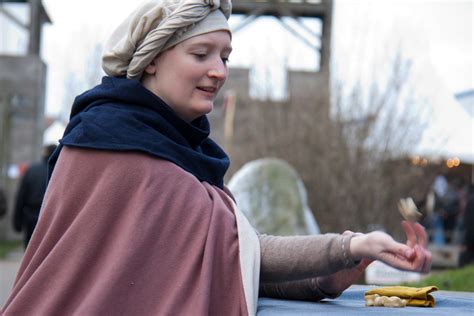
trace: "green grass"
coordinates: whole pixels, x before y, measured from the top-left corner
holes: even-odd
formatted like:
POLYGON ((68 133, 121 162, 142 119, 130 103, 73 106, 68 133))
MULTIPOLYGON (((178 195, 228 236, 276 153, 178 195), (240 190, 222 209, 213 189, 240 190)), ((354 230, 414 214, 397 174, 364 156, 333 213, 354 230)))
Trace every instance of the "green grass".
POLYGON ((432 285, 436 285, 440 290, 453 291, 457 291, 474 292, 474 263, 461 268, 451 270, 435 271, 430 275, 426 278, 420 282, 407 284, 410 286, 419 287, 432 285))
POLYGON ((22 247, 22 241, 16 240, 12 241, 8 240, 0 240, 0 259, 2 259, 6 258, 9 253, 14 250, 22 247))

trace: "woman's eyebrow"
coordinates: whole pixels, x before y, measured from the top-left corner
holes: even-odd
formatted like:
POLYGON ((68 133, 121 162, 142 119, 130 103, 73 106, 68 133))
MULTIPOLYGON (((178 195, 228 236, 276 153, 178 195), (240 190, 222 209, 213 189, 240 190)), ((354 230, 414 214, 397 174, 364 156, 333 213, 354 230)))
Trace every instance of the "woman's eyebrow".
MULTIPOLYGON (((212 48, 216 46, 214 43, 209 41, 208 43, 207 41, 205 42, 193 43, 189 45, 188 49, 193 49, 205 47, 203 48, 212 48)), ((224 52, 229 53, 233 50, 232 46, 226 46, 223 50, 224 52)))

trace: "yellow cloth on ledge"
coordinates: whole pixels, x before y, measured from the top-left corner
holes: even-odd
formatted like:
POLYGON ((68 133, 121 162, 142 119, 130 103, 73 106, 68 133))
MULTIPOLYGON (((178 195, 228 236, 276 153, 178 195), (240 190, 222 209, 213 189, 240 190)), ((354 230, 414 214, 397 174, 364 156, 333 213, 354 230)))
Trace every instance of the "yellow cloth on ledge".
POLYGON ((381 296, 396 296, 408 300, 407 305, 411 306, 430 307, 435 307, 435 300, 433 296, 428 294, 439 289, 435 286, 429 286, 420 288, 401 286, 390 286, 386 287, 376 288, 365 292, 365 296, 377 294, 381 296))

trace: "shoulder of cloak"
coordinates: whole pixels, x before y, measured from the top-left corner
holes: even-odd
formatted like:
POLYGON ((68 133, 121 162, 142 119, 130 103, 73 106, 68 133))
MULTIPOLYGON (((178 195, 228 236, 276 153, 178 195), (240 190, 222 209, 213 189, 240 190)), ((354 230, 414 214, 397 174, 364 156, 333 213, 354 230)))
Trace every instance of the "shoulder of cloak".
POLYGON ((101 199, 112 199, 121 205, 123 199, 132 197, 135 193, 138 199, 152 199, 156 201, 161 196, 166 198, 167 203, 171 203, 176 195, 183 195, 181 202, 192 201, 210 202, 208 191, 215 190, 222 194, 231 194, 205 182, 202 182, 193 175, 172 162, 137 151, 127 151, 121 152, 104 150, 86 149, 65 146, 61 153, 49 187, 53 190, 61 190, 61 194, 70 196, 70 199, 91 197, 97 194, 102 194, 101 199), (67 188, 73 187, 75 192, 69 192, 67 188))
MULTIPOLYGON (((209 242, 220 244, 222 231, 234 230, 233 238, 237 238, 232 202, 224 191, 198 179, 171 162, 137 152, 121 152, 65 147, 61 152, 47 189, 38 224, 23 259, 11 294, 5 306, 25 310, 37 310, 46 306, 35 293, 47 290, 59 302, 65 300, 69 303, 63 308, 77 308, 85 297, 98 302, 95 306, 105 306, 132 297, 130 286, 142 284, 140 290, 134 294, 154 295, 161 290, 156 274, 158 262, 163 279, 175 277, 184 279, 170 279, 172 284, 176 284, 195 274, 189 272, 194 264, 193 260, 184 265, 170 266, 169 262, 181 262, 183 254, 201 259, 203 249, 213 249, 209 242), (154 282, 149 282, 148 276, 154 276, 154 282), (127 285, 117 288, 118 283, 127 285), (167 264, 162 260, 165 254, 167 264), (176 268, 185 270, 176 272, 176 268)), ((240 274, 238 261, 234 272, 240 274)), ((153 296, 148 302, 156 300, 153 296)))
MULTIPOLYGON (((118 230, 125 230, 137 226, 135 221, 140 221, 140 226, 145 231, 152 228, 146 226, 161 221, 179 221, 178 217, 180 213, 172 210, 184 210, 199 213, 214 207, 217 202, 220 209, 232 210, 232 206, 227 194, 222 190, 205 182, 201 182, 193 175, 171 162, 139 152, 121 152, 70 147, 65 146, 62 150, 47 189, 40 217, 45 219, 39 222, 37 229, 46 239, 32 240, 31 248, 41 247, 52 249, 57 242, 66 235, 71 228, 83 226, 88 222, 96 226, 103 225, 103 229, 113 226, 118 230), (153 221, 146 222, 152 217, 153 221)), ((97 231, 98 227, 90 227, 97 231)))

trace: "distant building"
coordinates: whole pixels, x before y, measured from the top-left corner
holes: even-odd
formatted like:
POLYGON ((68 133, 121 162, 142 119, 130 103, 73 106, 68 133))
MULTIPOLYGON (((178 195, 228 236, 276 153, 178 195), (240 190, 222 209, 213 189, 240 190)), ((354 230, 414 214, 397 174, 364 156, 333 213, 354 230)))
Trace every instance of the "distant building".
POLYGON ((470 89, 456 94, 455 95, 456 100, 463 106, 465 110, 469 113, 471 117, 474 117, 474 89, 470 89))
POLYGON ((57 144, 59 140, 60 139, 61 139, 65 130, 67 123, 53 117, 47 117, 46 120, 46 127, 43 136, 43 144, 46 145, 53 144, 57 144))
POLYGON ((1 31, 0 42, 0 55, 25 55, 27 51, 29 35, 27 30, 25 28, 29 23, 29 8, 27 4, 23 3, 2 3, 0 5, 4 12, 0 12, 0 27, 1 31))
MULTIPOLYGON (((45 102, 46 66, 39 56, 42 25, 50 20, 39 0, 31 1, 12 0, 7 2, 0 1, 0 27, 1 31, 0 42, 0 184, 6 188, 10 211, 12 207, 12 202, 17 188, 18 174, 18 167, 36 160, 40 157, 43 141, 45 102)), ((0 238, 13 238, 9 215, 0 221, 0 238)))

